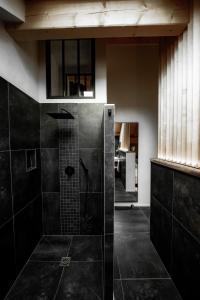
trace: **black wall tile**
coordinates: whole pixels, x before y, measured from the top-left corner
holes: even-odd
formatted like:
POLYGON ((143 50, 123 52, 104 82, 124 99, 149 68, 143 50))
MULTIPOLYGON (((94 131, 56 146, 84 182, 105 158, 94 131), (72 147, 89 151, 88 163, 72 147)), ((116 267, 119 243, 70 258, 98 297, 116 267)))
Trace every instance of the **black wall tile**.
POLYGON ((114 231, 114 154, 112 153, 106 153, 105 156, 105 184, 105 190, 104 194, 105 198, 105 232, 108 233, 113 233, 114 231))
POLYGON ((51 148, 47 148, 49 149, 41 149, 41 154, 42 174, 42 188, 43 192, 59 192, 60 190, 60 186, 59 167, 59 149, 51 148))
POLYGON ((15 149, 40 148, 40 123, 39 104, 31 98, 19 90, 15 86, 10 85, 9 92, 10 114, 10 135, 11 149, 15 149))
POLYGON ((49 235, 57 235, 61 234, 60 217, 60 194, 58 193, 43 193, 43 214, 44 230, 44 234, 49 235))
POLYGON ((80 191, 82 192, 86 192, 88 188, 89 193, 90 192, 101 192, 101 184, 102 178, 101 180, 102 168, 102 156, 101 149, 91 149, 87 148, 89 149, 80 149, 80 157, 88 170, 88 174, 87 175, 83 168, 80 164, 80 191))
POLYGON ((114 173, 114 116, 114 105, 108 105, 104 107, 104 119, 103 117, 104 125, 104 165, 103 169, 104 193, 104 245, 104 279, 105 299, 111 299, 113 296, 113 276, 114 278, 113 269, 113 246, 114 240, 113 236, 114 230, 114 182, 115 178, 114 173))
POLYGON ((30 172, 26 172, 26 162, 25 149, 36 149, 40 147, 40 115, 39 104, 35 101, 12 85, 0 78, 0 174, 0 262, 1 267, 0 274, 1 278, 0 297, 2 299, 10 287, 17 275, 38 241, 42 233, 42 204, 41 197, 38 196, 41 192, 41 175, 40 150, 37 149, 37 169, 30 172), (33 202, 30 202, 37 196, 39 198, 33 202), (16 213, 20 210, 22 211, 14 217, 14 213, 16 213), (16 240, 14 238, 15 234, 16 240))
POLYGON ((42 201, 41 196, 39 196, 25 208, 16 215, 14 220, 15 232, 16 259, 17 267, 17 271, 18 273, 29 257, 42 235, 42 201))
POLYGON ((79 144, 80 148, 98 148, 102 147, 102 122, 104 106, 103 104, 97 104, 91 103, 93 104, 80 104, 78 105, 79 125, 79 144))
POLYGON ((172 278, 177 286, 184 300, 193 299, 197 299, 199 295, 199 280, 200 276, 199 272, 200 268, 200 246, 175 220, 173 223, 173 259, 172 278))
POLYGON ((58 148, 59 144, 59 134, 58 121, 46 114, 49 112, 58 112, 58 104, 57 104, 51 103, 53 104, 40 104, 40 134, 41 144, 41 148, 58 148))
POLYGON ((151 174, 151 192, 152 196, 156 198, 157 200, 161 202, 161 204, 169 210, 169 212, 172 212, 173 189, 173 171, 169 169, 152 163, 151 174))
POLYGON ((0 293, 0 299, 4 299, 4 297, 13 283, 16 276, 15 260, 14 249, 14 243, 13 224, 13 220, 11 220, 5 225, 0 229, 0 276, 1 280, 0 293))
MULTIPOLYGON (((193 299, 199 294, 198 287, 199 282, 200 258, 199 254, 200 252, 200 240, 199 221, 200 213, 199 196, 200 192, 199 185, 199 178, 194 177, 186 174, 163 167, 159 167, 153 164, 152 165, 152 174, 154 174, 154 178, 152 178, 151 213, 151 237, 161 258, 165 261, 167 267, 184 300, 193 299), (170 200, 169 195, 173 200, 173 211, 168 215, 167 210, 154 199, 154 195, 157 193, 157 199, 161 196, 167 187, 171 193, 166 192, 166 199, 170 200), (171 268, 168 267, 169 263, 169 254, 168 256, 171 242, 171 268), (172 180, 172 171, 174 174, 174 180, 172 180)), ((163 197, 160 201, 164 205, 163 197)), ((170 211, 168 206, 168 211, 170 211)))
POLYGON ((114 247, 114 235, 112 234, 105 234, 104 239, 104 282, 104 290, 105 288, 104 295, 104 299, 106 300, 113 299, 114 277, 113 261, 114 247))
POLYGON ((11 155, 12 165, 12 175, 13 191, 14 213, 16 213, 25 206, 31 201, 38 195, 41 193, 41 179, 40 156, 40 151, 38 150, 36 151, 37 167, 37 168, 30 171, 27 171, 26 166, 26 155, 25 150, 22 150, 18 151, 12 151, 11 155))
POLYGON ((1 225, 7 221, 12 215, 12 204, 11 185, 10 166, 10 153, 8 152, 0 152, 0 225, 1 225))
POLYGON ((151 230, 150 233, 151 239, 157 250, 167 269, 170 273, 171 265, 171 254, 172 232, 172 217, 164 207, 153 197, 152 196, 151 205, 151 209, 150 226, 151 230))
POLYGON ((175 171, 174 178, 174 195, 173 214, 200 242, 200 179, 184 174, 175 171))
POLYGON ((115 300, 124 300, 123 295, 122 284, 121 280, 114 280, 114 292, 115 300))
POLYGON ((8 150, 9 148, 9 130, 8 111, 8 84, 4 79, 0 77, 0 151, 3 150, 8 150))
POLYGON ((90 234, 93 235, 99 235, 103 234, 103 228, 104 220, 103 216, 104 212, 104 208, 103 197, 101 193, 81 193, 80 195, 81 209, 80 218, 81 216, 80 229, 80 233, 84 235, 90 234))

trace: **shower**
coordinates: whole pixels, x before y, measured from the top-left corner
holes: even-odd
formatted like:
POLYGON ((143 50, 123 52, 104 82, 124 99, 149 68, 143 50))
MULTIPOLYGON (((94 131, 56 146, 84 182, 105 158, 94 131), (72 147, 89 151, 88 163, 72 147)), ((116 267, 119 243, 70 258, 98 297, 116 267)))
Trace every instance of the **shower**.
POLYGON ((73 115, 66 110, 62 108, 60 109, 64 112, 47 113, 46 114, 52 117, 52 118, 61 120, 62 119, 74 119, 73 115))

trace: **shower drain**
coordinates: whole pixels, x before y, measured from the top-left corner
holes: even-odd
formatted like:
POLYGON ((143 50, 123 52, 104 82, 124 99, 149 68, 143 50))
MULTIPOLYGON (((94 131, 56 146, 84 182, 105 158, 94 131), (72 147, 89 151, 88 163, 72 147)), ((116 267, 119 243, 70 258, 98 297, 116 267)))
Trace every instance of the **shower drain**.
POLYGON ((63 267, 69 267, 71 261, 71 257, 62 257, 60 262, 60 266, 63 267))

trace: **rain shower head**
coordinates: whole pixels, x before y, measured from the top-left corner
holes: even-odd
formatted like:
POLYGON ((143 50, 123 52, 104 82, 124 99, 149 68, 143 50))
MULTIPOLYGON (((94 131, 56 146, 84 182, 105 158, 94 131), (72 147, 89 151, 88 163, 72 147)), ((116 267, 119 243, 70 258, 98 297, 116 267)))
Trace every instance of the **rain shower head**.
POLYGON ((63 119, 74 119, 74 118, 71 113, 70 113, 64 109, 60 109, 63 111, 65 112, 62 112, 48 113, 46 114, 52 117, 52 118, 60 120, 63 119))

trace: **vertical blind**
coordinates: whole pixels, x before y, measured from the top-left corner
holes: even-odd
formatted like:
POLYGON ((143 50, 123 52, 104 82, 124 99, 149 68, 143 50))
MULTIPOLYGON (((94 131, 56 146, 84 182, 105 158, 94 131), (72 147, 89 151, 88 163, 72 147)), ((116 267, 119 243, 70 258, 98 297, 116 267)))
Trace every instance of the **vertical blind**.
POLYGON ((193 7, 191 10, 190 22, 186 30, 179 37, 173 38, 162 38, 160 46, 159 90, 159 113, 158 136, 158 158, 199 168, 200 166, 200 1, 194 0, 193 7))

